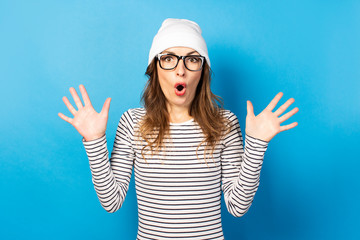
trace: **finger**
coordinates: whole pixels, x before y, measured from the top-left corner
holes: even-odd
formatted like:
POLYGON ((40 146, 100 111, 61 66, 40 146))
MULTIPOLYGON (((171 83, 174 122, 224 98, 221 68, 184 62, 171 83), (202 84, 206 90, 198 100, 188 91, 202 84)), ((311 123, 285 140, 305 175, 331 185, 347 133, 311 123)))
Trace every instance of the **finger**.
POLYGON ((67 122, 71 124, 72 124, 72 119, 68 117, 61 113, 58 113, 58 116, 67 122))
POLYGON ((107 98, 105 102, 101 111, 101 114, 109 115, 108 114, 110 106, 111 98, 107 98))
POLYGON ((299 109, 297 107, 293 109, 279 118, 280 123, 281 123, 287 120, 292 116, 297 113, 299 109))
POLYGON ((73 98, 75 103, 78 108, 79 109, 83 108, 83 105, 76 91, 72 86, 70 89, 70 92, 73 98))
POLYGON ((90 99, 84 86, 84 85, 81 84, 79 87, 80 89, 80 93, 81 91, 82 96, 85 106, 92 106, 90 99))
POLYGON ((293 128, 297 126, 299 124, 296 122, 286 125, 282 126, 280 126, 280 132, 288 130, 293 128))
POLYGON ((251 101, 248 100, 247 103, 247 114, 250 116, 254 116, 254 111, 253 106, 251 102, 251 101))
POLYGON ((286 111, 287 108, 293 103, 294 103, 295 100, 292 98, 289 99, 274 112, 275 115, 278 116, 279 116, 286 111))
POLYGON ((268 111, 272 111, 275 107, 281 98, 282 98, 283 94, 282 92, 279 92, 272 100, 269 104, 265 109, 270 110, 268 111))
POLYGON ((75 115, 77 111, 76 110, 69 101, 67 97, 65 95, 62 99, 69 110, 73 115, 75 115))

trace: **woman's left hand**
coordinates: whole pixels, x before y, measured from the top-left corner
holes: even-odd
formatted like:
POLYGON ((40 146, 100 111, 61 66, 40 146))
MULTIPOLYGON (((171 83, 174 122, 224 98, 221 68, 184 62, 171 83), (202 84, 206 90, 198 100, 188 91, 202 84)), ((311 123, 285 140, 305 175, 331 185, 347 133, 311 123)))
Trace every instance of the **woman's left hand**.
POLYGON ((297 107, 280 117, 286 110, 295 100, 292 97, 288 100, 274 112, 272 112, 276 106, 283 95, 280 91, 269 104, 259 115, 255 116, 253 106, 251 102, 247 100, 246 131, 245 129, 246 134, 252 137, 260 139, 265 141, 269 141, 280 132, 288 130, 294 128, 299 124, 296 122, 282 126, 279 125, 285 121, 299 111, 297 107))

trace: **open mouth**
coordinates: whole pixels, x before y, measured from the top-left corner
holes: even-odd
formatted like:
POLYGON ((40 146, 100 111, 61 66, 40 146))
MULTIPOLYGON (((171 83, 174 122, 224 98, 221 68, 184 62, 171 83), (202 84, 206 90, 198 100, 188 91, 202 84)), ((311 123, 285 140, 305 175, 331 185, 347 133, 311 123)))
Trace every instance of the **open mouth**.
POLYGON ((183 85, 179 85, 175 88, 179 91, 181 91, 185 88, 184 87, 183 85))
POLYGON ((181 96, 185 94, 186 90, 186 84, 184 83, 177 83, 175 86, 175 94, 179 96, 181 96))

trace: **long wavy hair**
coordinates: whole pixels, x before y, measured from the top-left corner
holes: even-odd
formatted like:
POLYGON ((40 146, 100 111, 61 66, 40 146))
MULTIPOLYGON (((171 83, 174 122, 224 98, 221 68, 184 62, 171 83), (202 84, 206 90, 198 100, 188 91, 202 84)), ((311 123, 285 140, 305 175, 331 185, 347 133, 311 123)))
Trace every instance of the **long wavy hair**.
MULTIPOLYGON (((166 98, 161 89, 159 82, 157 70, 157 64, 158 60, 155 57, 148 67, 145 74, 149 78, 143 91, 141 100, 146 110, 146 114, 139 124, 139 132, 141 137, 146 141, 146 145, 142 149, 141 153, 146 162, 144 152, 150 150, 152 154, 158 151, 163 147, 165 137, 169 132, 169 115, 166 104, 166 98)), ((209 151, 211 157, 216 145, 224 134, 228 131, 228 119, 223 116, 223 111, 220 111, 223 107, 222 99, 211 92, 210 86, 211 78, 211 69, 205 61, 202 71, 201 77, 196 90, 195 96, 190 106, 189 113, 199 125, 205 137, 198 147, 197 150, 203 144, 205 144, 204 158, 207 165, 205 153, 209 151)))

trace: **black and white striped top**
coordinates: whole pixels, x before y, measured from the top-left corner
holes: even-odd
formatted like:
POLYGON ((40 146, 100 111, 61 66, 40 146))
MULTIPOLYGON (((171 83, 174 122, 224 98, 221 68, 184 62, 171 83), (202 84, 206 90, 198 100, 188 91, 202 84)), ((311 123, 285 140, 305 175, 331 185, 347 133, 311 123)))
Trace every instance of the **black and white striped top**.
POLYGON ((228 210, 234 217, 240 217, 248 211, 258 187, 260 175, 264 154, 267 148, 267 142, 247 136, 244 150, 242 136, 237 117, 232 112, 225 110, 225 116, 230 120, 231 130, 217 145, 211 158, 204 159, 204 145, 199 146, 204 136, 198 124, 193 120, 182 123, 170 123, 170 135, 165 140, 167 146, 155 155, 145 155, 146 161, 142 158, 141 150, 145 143, 137 138, 138 124, 145 113, 144 107, 129 110, 123 114, 119 122, 110 162, 105 135, 101 138, 83 143, 89 159, 93 183, 100 202, 104 209, 109 212, 115 212, 121 207, 125 198, 134 165, 136 191, 138 206, 138 232, 137 239, 224 239, 221 222, 221 189, 224 194, 224 199, 228 210))

